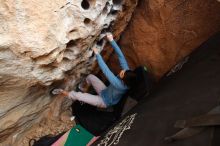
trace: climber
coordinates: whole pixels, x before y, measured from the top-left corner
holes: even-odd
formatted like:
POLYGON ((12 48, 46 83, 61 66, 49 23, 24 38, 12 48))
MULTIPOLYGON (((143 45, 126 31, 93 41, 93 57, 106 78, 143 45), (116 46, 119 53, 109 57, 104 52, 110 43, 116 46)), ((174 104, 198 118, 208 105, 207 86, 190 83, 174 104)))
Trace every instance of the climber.
POLYGON ((93 48, 93 50, 96 56, 99 66, 106 77, 110 83, 108 87, 98 78, 94 75, 91 74, 87 76, 85 80, 79 84, 79 88, 82 92, 71 91, 69 92, 65 91, 61 89, 55 89, 51 92, 54 94, 60 94, 74 100, 82 101, 82 102, 101 108, 106 108, 111 106, 117 104, 126 92, 135 85, 136 81, 136 74, 131 70, 130 70, 126 60, 118 45, 115 42, 111 33, 107 33, 107 40, 109 41, 117 55, 119 59, 120 65, 122 69, 116 77, 110 70, 99 53, 99 52, 97 48, 93 48), (89 85, 92 85, 98 95, 93 95, 88 93, 84 93, 87 91, 89 85))

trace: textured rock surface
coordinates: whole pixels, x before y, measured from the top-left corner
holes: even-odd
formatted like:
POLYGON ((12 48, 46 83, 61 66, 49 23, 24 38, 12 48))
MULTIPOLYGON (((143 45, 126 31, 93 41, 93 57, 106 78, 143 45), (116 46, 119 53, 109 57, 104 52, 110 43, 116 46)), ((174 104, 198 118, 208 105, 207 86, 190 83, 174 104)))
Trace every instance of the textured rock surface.
MULTIPOLYGON (((141 0, 138 5, 130 22, 125 32, 121 37, 120 44, 127 57, 131 66, 135 67, 141 64, 146 65, 157 78, 159 78, 181 59, 192 51, 203 42, 216 32, 220 30, 220 3, 215 0, 204 1, 198 0, 185 0, 181 1, 177 0, 141 0)), ((116 56, 110 57, 110 65, 118 72, 118 66, 116 61, 115 63, 116 56)))
MULTIPOLYGON (((73 80, 72 82, 65 80, 65 86, 74 85, 79 81, 82 75, 89 73, 92 67, 91 65, 94 59, 90 48, 98 41, 101 49, 106 42, 99 41, 102 37, 102 33, 111 26, 114 27, 115 22, 121 24, 114 29, 118 30, 116 35, 120 34, 126 25, 136 5, 136 0, 70 0, 0 0, 0 143, 5 146, 4 141, 9 137, 16 141, 19 137, 21 133, 43 118, 44 112, 50 111, 49 118, 59 116, 63 98, 51 98, 48 93, 49 89, 62 82, 65 77, 69 77, 73 80)), ((65 105, 67 106, 68 101, 65 101, 65 105)))

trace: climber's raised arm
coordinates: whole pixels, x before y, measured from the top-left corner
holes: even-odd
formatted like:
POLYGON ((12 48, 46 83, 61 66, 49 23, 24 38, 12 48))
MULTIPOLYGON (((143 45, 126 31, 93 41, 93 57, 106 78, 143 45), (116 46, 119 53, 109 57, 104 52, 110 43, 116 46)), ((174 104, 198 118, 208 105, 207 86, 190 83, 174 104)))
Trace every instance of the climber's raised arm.
POLYGON ((124 86, 119 78, 116 77, 110 70, 104 61, 102 57, 99 53, 97 48, 93 48, 93 50, 96 55, 97 61, 99 65, 99 66, 106 77, 111 84, 116 88, 123 89, 124 87, 124 86))
POLYGON ((112 34, 110 33, 108 33, 107 36, 107 38, 111 45, 115 51, 119 59, 120 65, 123 70, 129 70, 129 67, 124 55, 123 54, 120 48, 117 44, 113 38, 112 34))

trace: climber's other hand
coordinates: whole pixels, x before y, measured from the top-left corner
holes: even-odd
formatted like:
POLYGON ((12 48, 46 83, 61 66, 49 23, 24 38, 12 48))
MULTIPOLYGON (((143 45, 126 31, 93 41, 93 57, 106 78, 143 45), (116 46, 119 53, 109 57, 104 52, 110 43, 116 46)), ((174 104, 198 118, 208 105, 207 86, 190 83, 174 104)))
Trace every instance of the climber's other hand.
POLYGON ((108 41, 111 41, 109 42, 113 41, 113 35, 111 33, 107 33, 106 36, 108 41))
POLYGON ((93 50, 95 54, 99 54, 99 52, 97 48, 95 47, 93 47, 92 50, 93 50))

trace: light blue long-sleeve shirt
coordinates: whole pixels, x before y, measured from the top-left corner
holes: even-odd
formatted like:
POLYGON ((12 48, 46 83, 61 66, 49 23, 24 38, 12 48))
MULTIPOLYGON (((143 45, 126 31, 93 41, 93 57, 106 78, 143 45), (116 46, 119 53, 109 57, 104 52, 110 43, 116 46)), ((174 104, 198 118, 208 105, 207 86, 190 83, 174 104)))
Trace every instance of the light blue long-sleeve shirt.
MULTIPOLYGON (((98 55, 97 53, 96 57, 99 65, 102 71, 110 83, 110 85, 105 89, 101 92, 101 96, 102 96, 104 103, 105 101, 106 106, 109 106, 117 104, 126 92, 128 89, 128 88, 124 83, 119 77, 114 75, 108 67, 99 53, 98 55)), ((114 40, 110 42, 117 55, 119 59, 120 65, 123 70, 129 70, 129 67, 127 62, 122 52, 116 42, 114 40)))

